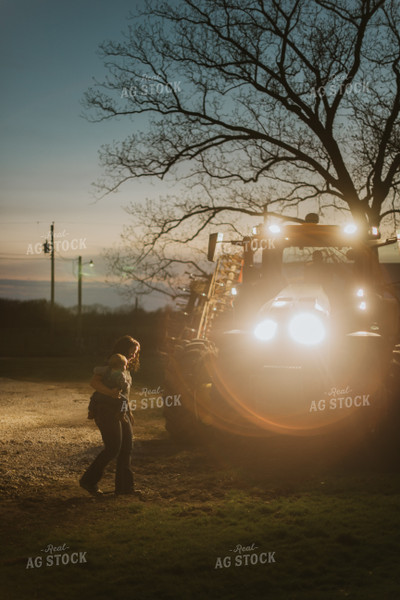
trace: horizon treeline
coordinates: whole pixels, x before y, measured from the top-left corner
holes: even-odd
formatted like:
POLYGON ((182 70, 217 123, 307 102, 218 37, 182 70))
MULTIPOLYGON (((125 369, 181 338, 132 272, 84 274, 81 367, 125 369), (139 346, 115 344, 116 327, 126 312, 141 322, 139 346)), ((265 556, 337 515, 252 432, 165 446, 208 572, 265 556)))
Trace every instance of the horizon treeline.
POLYGON ((55 303, 52 315, 51 303, 45 299, 31 300, 0 299, 0 322, 2 334, 0 338, 0 356, 72 356, 79 354, 98 356, 107 356, 115 340, 122 335, 130 335, 138 339, 147 355, 155 353, 164 347, 170 321, 175 321, 178 314, 169 306, 153 311, 147 311, 137 306, 123 306, 113 309, 98 305, 86 306, 82 307, 80 335, 77 311, 77 307, 67 308, 55 303))

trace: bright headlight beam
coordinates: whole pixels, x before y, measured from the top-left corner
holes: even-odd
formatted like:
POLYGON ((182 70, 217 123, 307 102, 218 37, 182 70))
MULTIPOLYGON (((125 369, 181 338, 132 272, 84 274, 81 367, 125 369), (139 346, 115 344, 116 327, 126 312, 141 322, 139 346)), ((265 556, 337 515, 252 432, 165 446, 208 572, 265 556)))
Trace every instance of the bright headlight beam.
POLYGON ((268 229, 271 233, 277 234, 281 232, 281 230, 280 226, 276 224, 273 224, 269 226, 268 229))
POLYGON ((266 319, 257 325, 254 330, 254 334, 256 338, 262 341, 267 341, 271 340, 275 336, 277 329, 278 325, 274 320, 270 319, 266 319))
POLYGON ((348 223, 350 224, 345 225, 343 229, 344 233, 348 234, 352 234, 356 233, 357 229, 357 225, 353 223, 348 223))
POLYGON ((289 324, 289 333, 292 339, 298 343, 310 346, 319 344, 325 337, 326 333, 324 325, 321 319, 317 316, 311 313, 300 313, 292 318, 289 324))

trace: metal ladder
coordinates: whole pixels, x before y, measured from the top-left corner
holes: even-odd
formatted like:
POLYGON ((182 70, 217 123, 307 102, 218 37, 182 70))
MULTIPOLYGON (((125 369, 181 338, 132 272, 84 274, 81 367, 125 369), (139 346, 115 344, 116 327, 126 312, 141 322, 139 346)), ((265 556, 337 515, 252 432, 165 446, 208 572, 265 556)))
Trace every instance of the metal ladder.
POLYGON ((231 307, 233 298, 232 291, 236 284, 240 282, 242 270, 243 260, 241 254, 222 254, 218 260, 216 266, 209 288, 198 330, 197 338, 202 339, 208 339, 213 326, 214 321, 217 316, 231 307))

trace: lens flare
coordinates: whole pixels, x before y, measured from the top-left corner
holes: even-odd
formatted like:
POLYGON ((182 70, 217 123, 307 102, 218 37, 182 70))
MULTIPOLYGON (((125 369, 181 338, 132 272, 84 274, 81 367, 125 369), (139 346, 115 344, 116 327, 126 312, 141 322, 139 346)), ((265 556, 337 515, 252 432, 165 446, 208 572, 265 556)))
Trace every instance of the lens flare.
POLYGON ((273 224, 269 226, 268 229, 271 233, 277 234, 281 232, 281 230, 280 226, 276 224, 273 224))
POLYGON ((272 339, 275 335, 278 327, 277 323, 271 319, 266 319, 260 323, 255 327, 254 334, 259 340, 264 341, 268 341, 272 339))
POLYGON ((289 333, 293 340, 304 345, 316 345, 322 342, 326 334, 324 325, 320 318, 311 313, 301 313, 292 318, 289 324, 289 333))
POLYGON ((357 232, 357 225, 353 223, 348 223, 350 224, 345 225, 343 229, 344 233, 349 234, 353 234, 357 232))

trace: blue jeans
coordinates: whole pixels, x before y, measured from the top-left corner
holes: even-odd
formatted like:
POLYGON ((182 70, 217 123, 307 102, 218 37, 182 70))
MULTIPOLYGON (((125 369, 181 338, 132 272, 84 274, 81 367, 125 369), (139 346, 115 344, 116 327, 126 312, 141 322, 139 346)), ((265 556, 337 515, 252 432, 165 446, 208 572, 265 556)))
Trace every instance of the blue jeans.
POLYGON ((131 466, 132 443, 133 439, 132 428, 129 419, 119 420, 119 414, 112 408, 105 406, 96 408, 95 421, 101 433, 104 445, 104 449, 97 456, 89 467, 82 476, 82 481, 87 484, 96 486, 100 480, 108 463, 115 458, 117 458, 115 481, 115 492, 121 494, 133 492, 134 486, 134 478, 131 466))

